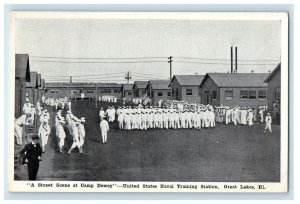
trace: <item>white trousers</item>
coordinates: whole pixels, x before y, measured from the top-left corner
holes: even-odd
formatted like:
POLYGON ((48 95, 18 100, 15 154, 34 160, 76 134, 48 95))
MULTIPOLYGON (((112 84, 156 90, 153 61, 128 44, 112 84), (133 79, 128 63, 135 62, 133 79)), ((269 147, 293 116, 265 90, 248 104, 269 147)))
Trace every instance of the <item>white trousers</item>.
POLYGON ((107 131, 105 130, 101 130, 102 139, 103 143, 107 142, 107 131))
POLYGON ((271 134, 272 132, 272 130, 271 123, 266 123, 265 129, 266 130, 264 131, 269 130, 271 134))
POLYGON ((14 134, 16 138, 17 142, 18 145, 22 145, 22 141, 23 127, 18 125, 16 125, 15 124, 14 129, 15 134, 14 134))

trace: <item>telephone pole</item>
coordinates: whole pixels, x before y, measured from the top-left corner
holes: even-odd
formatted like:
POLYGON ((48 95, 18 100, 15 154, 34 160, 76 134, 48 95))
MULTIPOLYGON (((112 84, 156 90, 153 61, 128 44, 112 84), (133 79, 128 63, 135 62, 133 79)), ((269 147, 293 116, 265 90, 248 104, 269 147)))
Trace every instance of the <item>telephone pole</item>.
POLYGON ((128 71, 125 76, 126 81, 127 79, 127 84, 129 84, 129 80, 131 79, 131 75, 129 71, 128 71))
POLYGON ((172 78, 172 64, 173 60, 171 59, 174 57, 171 56, 167 59, 169 59, 168 63, 170 63, 170 89, 171 89, 170 93, 171 99, 170 97, 171 101, 173 97, 172 94, 172 86, 171 82, 172 78))

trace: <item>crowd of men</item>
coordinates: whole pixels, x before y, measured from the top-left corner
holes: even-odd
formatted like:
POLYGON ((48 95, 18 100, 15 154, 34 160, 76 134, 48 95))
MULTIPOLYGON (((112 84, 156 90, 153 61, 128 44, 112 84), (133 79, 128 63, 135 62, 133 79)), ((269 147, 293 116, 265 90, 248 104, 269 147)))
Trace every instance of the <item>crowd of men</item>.
POLYGON ((126 130, 136 130, 134 129, 146 130, 155 128, 164 129, 189 129, 214 128, 216 123, 223 124, 244 125, 253 126, 253 122, 259 121, 260 123, 266 122, 266 128, 272 133, 271 127, 272 119, 270 120, 270 114, 266 114, 266 107, 259 107, 258 115, 256 109, 235 106, 235 107, 222 106, 214 107, 210 105, 206 105, 194 103, 180 102, 175 102, 171 103, 165 103, 163 107, 155 106, 144 106, 140 104, 136 106, 119 106, 117 109, 112 105, 105 110, 101 107, 99 114, 99 118, 107 117, 109 122, 113 122, 117 121, 119 129, 126 130))
POLYGON ((64 110, 66 106, 68 110, 69 109, 71 108, 71 101, 66 97, 62 97, 64 98, 46 98, 44 101, 44 102, 46 105, 55 107, 56 110, 60 109, 64 110))
POLYGON ((108 102, 113 103, 117 103, 117 97, 115 96, 99 96, 99 101, 108 102))

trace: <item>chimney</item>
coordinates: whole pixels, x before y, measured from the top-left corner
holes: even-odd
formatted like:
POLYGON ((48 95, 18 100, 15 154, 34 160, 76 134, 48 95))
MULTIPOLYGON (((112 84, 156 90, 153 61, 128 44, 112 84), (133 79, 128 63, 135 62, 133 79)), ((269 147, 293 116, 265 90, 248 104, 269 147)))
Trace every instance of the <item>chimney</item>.
POLYGON ((72 76, 70 76, 70 83, 72 83, 72 76))
POLYGON ((231 45, 231 73, 233 73, 233 47, 231 45))
POLYGON ((235 47, 235 73, 237 73, 237 47, 235 47))

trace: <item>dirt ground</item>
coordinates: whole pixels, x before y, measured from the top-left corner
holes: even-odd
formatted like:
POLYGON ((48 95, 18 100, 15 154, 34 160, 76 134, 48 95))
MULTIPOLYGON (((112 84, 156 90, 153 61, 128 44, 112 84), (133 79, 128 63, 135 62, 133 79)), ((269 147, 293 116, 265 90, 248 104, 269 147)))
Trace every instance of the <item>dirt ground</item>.
MULTIPOLYGON (((214 129, 190 130, 149 130, 145 131, 139 130, 130 131, 118 130, 116 123, 110 124, 110 130, 108 136, 108 144, 102 144, 98 120, 99 107, 107 107, 107 103, 98 104, 97 110, 94 101, 77 101, 72 103, 72 112, 78 117, 86 117, 86 138, 84 148, 84 154, 80 154, 75 149, 71 155, 59 154, 53 125, 55 113, 51 111, 51 123, 52 131, 39 170, 37 180, 60 181, 142 181, 221 182, 225 181, 234 182, 280 182, 280 126, 273 126, 273 134, 263 134, 264 124, 256 124, 252 127, 243 126, 223 125, 218 124, 214 129)), ((27 166, 22 166, 17 173, 16 180, 27 180, 27 166)), ((65 152, 71 147, 72 140, 67 133, 65 152)), ((53 111, 51 106, 46 109, 53 111)))

